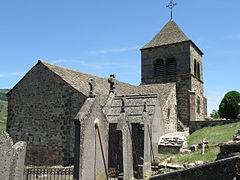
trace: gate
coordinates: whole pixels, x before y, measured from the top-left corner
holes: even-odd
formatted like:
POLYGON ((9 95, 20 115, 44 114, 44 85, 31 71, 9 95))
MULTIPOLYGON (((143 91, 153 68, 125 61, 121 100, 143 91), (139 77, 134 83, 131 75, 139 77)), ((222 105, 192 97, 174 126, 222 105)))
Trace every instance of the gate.
POLYGON ((26 170, 25 168, 24 174, 25 180, 73 180, 73 168, 27 168, 26 170))

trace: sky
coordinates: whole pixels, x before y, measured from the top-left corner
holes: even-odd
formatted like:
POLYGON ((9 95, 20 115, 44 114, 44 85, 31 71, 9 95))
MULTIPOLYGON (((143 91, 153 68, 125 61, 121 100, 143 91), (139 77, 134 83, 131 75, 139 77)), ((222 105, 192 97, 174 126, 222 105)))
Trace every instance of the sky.
MULTIPOLYGON (((136 85, 141 83, 140 65, 141 55, 139 49, 152 39, 170 19, 170 11, 166 6, 170 0, 48 0, 0 0, 0 88, 12 88, 39 59, 65 67, 100 76, 107 77, 113 73, 117 75, 117 79, 121 81, 136 85)), ((214 109, 218 109, 218 106, 225 93, 232 90, 240 91, 239 75, 240 61, 240 0, 181 0, 175 0, 176 5, 173 12, 173 19, 188 37, 204 52, 203 61, 203 74, 205 95, 208 99, 208 111, 210 112, 214 109)))

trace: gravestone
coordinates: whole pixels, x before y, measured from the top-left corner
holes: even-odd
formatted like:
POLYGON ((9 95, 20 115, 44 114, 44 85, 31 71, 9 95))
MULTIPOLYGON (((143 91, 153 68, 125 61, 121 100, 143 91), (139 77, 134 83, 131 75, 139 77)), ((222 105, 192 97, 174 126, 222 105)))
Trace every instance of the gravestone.
POLYGON ((5 131, 0 131, 0 174, 1 180, 22 180, 23 178, 24 168, 24 164, 26 149, 26 143, 21 141, 22 142, 18 142, 15 144, 13 144, 13 141, 5 131))

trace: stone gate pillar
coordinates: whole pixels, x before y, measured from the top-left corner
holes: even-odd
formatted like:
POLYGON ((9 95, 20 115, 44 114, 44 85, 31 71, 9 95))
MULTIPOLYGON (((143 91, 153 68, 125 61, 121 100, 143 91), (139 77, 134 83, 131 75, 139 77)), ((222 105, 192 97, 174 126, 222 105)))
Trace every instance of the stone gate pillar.
POLYGON ((123 155, 123 166, 124 176, 124 180, 129 180, 133 179, 133 162, 132 145, 131 129, 131 125, 129 121, 128 120, 127 115, 125 112, 121 112, 118 125, 117 126, 117 130, 120 130, 122 133, 122 137, 123 155))

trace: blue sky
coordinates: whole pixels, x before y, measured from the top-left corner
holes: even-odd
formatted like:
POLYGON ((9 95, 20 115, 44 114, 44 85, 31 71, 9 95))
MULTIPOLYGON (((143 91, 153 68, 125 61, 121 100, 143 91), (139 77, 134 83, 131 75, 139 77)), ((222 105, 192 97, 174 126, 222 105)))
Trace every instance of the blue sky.
MULTIPOLYGON (((165 7, 170 0, 87 0, 0 0, 0 88, 12 88, 32 66, 36 64, 38 59, 81 71, 105 77, 112 73, 116 73, 118 80, 138 85, 140 82, 140 53, 139 48, 148 43, 157 32, 168 22, 170 15, 170 11, 165 7)), ((240 0, 234 0, 225 1, 221 0, 183 0, 185 1, 175 0, 177 5, 174 9, 174 20, 181 28, 188 37, 193 40, 204 53, 203 61, 204 71, 205 95, 208 99, 208 108, 210 112, 213 108, 217 109, 220 101, 226 92, 233 90, 239 91, 240 87, 239 79, 240 57, 240 0)))

